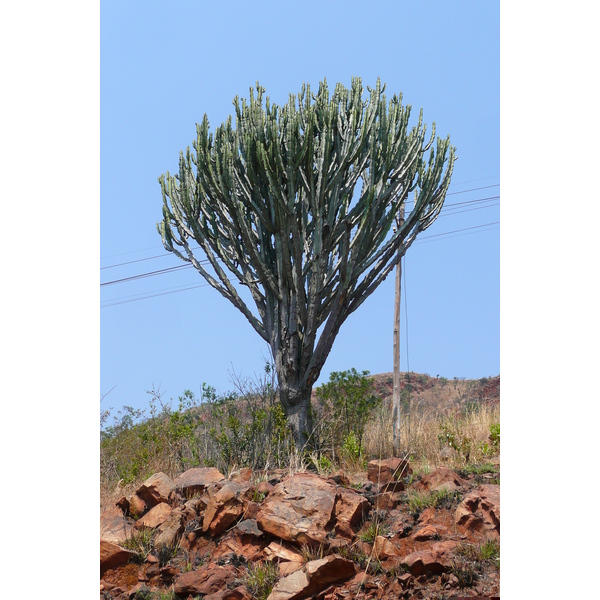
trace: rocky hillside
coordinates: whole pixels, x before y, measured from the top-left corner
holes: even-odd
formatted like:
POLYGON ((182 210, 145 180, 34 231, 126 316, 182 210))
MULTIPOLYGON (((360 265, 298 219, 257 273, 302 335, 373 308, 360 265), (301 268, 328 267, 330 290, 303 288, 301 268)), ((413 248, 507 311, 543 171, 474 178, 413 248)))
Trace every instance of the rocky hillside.
POLYGON ((459 472, 442 466, 428 473, 414 474, 408 462, 394 458, 369 461, 368 471, 354 475, 351 482, 342 472, 326 478, 310 472, 292 473, 279 470, 254 472, 248 468, 232 472, 228 478, 214 468, 192 468, 173 479, 162 473, 154 474, 129 495, 122 497, 101 512, 100 571, 100 599, 105 600, 145 599, 168 600, 244 600, 252 598, 274 600, 374 598, 382 599, 417 598, 442 600, 457 597, 499 597, 499 457, 479 465, 459 472))
MULTIPOLYGON (((409 399, 424 409, 444 407, 466 407, 467 403, 482 402, 489 404, 498 404, 500 399, 500 376, 486 377, 476 380, 470 380, 455 378, 451 380, 440 376, 433 377, 427 374, 407 373, 402 372, 400 380, 401 396, 409 399)), ((378 396, 385 402, 391 402, 393 388, 393 373, 383 373, 371 376, 378 396)))

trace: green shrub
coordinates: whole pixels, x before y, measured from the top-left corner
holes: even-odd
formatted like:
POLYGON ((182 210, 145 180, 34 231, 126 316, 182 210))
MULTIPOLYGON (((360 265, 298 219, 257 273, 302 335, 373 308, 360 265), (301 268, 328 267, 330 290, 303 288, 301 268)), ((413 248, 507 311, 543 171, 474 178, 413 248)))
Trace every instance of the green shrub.
POLYGON ((315 445, 319 450, 330 449, 332 457, 342 454, 346 458, 355 461, 360 459, 364 453, 363 440, 365 427, 371 415, 380 402, 380 398, 375 396, 373 381, 368 377, 369 371, 358 372, 353 368, 347 371, 330 373, 329 381, 316 389, 317 402, 313 410, 313 418, 315 426, 315 445))
POLYGON ((490 441, 492 445, 496 450, 500 448, 500 422, 493 422, 490 427, 490 441))

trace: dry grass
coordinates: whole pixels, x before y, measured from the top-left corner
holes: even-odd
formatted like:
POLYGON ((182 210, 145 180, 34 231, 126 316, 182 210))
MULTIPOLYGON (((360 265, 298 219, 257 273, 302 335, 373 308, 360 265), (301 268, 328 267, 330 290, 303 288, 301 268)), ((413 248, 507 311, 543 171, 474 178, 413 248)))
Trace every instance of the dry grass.
MULTIPOLYGON (((241 447, 224 427, 227 415, 232 414, 243 423, 253 423, 244 408, 248 403, 214 403, 203 406, 202 413, 193 412, 188 430, 185 415, 166 411, 138 426, 130 427, 103 444, 101 450, 101 506, 108 506, 122 496, 128 496, 151 474, 161 471, 173 478, 191 466, 217 466, 226 476, 230 471, 243 466, 251 466, 263 480, 271 468, 282 468, 289 475, 316 468, 319 474, 326 476, 339 470, 353 481, 363 480, 367 460, 393 456, 391 398, 386 375, 377 376, 383 382, 377 391, 384 400, 368 414, 360 454, 346 454, 342 451, 309 456, 289 448, 273 456, 262 453, 264 465, 246 457, 225 455, 222 451, 241 447), (216 439, 211 430, 223 435, 216 439)), ((482 381, 457 381, 444 384, 433 378, 412 374, 415 393, 404 405, 410 404, 410 412, 403 417, 401 436, 403 447, 415 476, 426 474, 440 465, 458 470, 487 462, 499 453, 499 443, 494 444, 490 436, 492 425, 500 423, 499 404, 488 400, 482 392, 482 381), (456 449, 455 456, 443 457, 442 450, 449 445, 456 449)), ((266 431, 260 429, 256 438, 244 440, 246 447, 274 448, 266 431)), ((269 387, 257 406, 269 411, 278 406, 269 387)))
MULTIPOLYGON (((435 409, 423 409, 415 402, 408 416, 404 419, 400 438, 409 442, 405 445, 413 470, 426 472, 444 464, 452 468, 463 468, 466 464, 484 461, 497 454, 499 450, 490 443, 490 429, 493 423, 499 423, 500 411, 498 404, 481 403, 468 410, 446 405, 435 409), (457 452, 454 457, 444 458, 441 454, 443 447, 453 444, 457 452)), ((373 419, 369 421, 365 431, 365 443, 366 453, 369 458, 389 457, 393 455, 393 448, 391 424, 392 420, 391 406, 382 405, 373 419)))

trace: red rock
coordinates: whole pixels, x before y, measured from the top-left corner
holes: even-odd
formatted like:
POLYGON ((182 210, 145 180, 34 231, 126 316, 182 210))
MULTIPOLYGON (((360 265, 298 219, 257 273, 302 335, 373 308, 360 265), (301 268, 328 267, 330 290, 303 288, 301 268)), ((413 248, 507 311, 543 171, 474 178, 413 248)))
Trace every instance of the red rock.
POLYGON ((500 532, 500 485, 482 485, 467 495, 458 507, 455 514, 455 523, 470 530, 479 532, 491 537, 499 538, 500 532))
POLYGON ((373 460, 368 463, 368 469, 367 476, 370 482, 381 484, 398 480, 412 473, 408 461, 398 458, 389 458, 382 460, 373 460))
POLYGON ((148 509, 148 507, 144 501, 144 500, 134 493, 128 499, 128 514, 134 518, 138 518, 142 516, 148 509))
POLYGON ((248 501, 247 504, 244 498, 243 500, 244 506, 244 510, 243 517, 246 519, 252 519, 256 520, 256 518, 260 509, 260 505, 256 502, 252 501, 248 501))
POLYGON ((218 469, 210 467, 196 467, 186 471, 174 479, 175 489, 187 498, 195 494, 200 493, 208 486, 214 483, 225 480, 225 477, 218 469))
POLYGON ((229 478, 230 481, 245 482, 250 482, 252 478, 253 474, 252 468, 248 467, 231 472, 229 478))
POLYGON ((159 533, 154 541, 154 547, 167 546, 174 546, 178 541, 184 529, 183 518, 183 510, 180 508, 175 508, 171 513, 165 522, 158 529, 159 533))
POLYGON ((444 489, 450 491, 454 491, 464 489, 468 482, 460 477, 451 470, 445 467, 440 467, 411 486, 413 490, 423 492, 437 491, 444 489))
POLYGON ((220 489, 216 490, 212 488, 208 490, 208 497, 207 506, 204 512, 203 526, 202 528, 204 532, 209 532, 212 536, 216 536, 235 523, 242 515, 244 511, 244 501, 248 502, 254 488, 252 484, 245 482, 227 481, 220 489))
POLYGON ((400 563, 407 566, 411 574, 415 576, 435 574, 439 574, 448 570, 451 566, 452 560, 450 556, 451 552, 456 546, 458 542, 449 541, 434 543, 429 549, 421 551, 413 552, 404 558, 400 563))
POLYGON ((177 575, 181 573, 181 569, 173 565, 168 564, 161 568, 159 570, 161 578, 165 581, 170 581, 177 575))
POLYGON ((390 511, 395 509, 398 505, 398 501, 391 492, 385 492, 378 494, 375 498, 375 510, 381 510, 390 511))
POLYGON ((172 479, 162 472, 154 474, 143 483, 135 492, 146 504, 150 508, 162 502, 170 502, 173 497, 172 495, 175 489, 175 485, 172 479))
POLYGON ((238 557, 244 557, 248 562, 252 562, 261 558, 265 543, 255 537, 241 534, 235 529, 219 540, 218 545, 212 556, 214 558, 219 558, 234 554, 238 557))
POLYGON ((434 507, 429 507, 422 511, 419 517, 418 522, 422 524, 427 524, 434 520, 436 515, 436 511, 434 507))
POLYGON ((268 481, 263 481, 259 482, 256 488, 257 492, 261 494, 264 494, 268 495, 274 488, 274 486, 268 481))
POLYGON ((197 570, 184 573, 177 576, 173 582, 175 595, 179 595, 190 594, 195 595, 199 594, 204 596, 225 590, 227 586, 235 577, 235 572, 231 569, 212 564, 202 566, 197 570))
POLYGON ((252 600, 250 595, 248 591, 243 586, 239 586, 235 588, 230 590, 222 590, 213 594, 210 594, 204 597, 204 600, 252 600))
POLYGON ((136 556, 136 553, 126 549, 114 543, 104 540, 100 540, 100 568, 101 576, 108 569, 114 568, 127 563, 136 556))
POLYGON ((285 561, 296 562, 303 562, 302 554, 298 552, 291 547, 276 542, 272 542, 265 548, 264 553, 267 560, 273 561, 277 559, 285 561))
POLYGON ((130 600, 134 600, 141 597, 147 597, 151 593, 156 591, 156 588, 150 588, 146 586, 142 581, 136 585, 128 590, 127 595, 130 600))
POLYGON ((293 476, 276 485, 274 489, 261 506, 256 519, 260 529, 280 539, 301 544, 316 544, 325 543, 327 533, 326 526, 330 525, 334 511, 337 495, 335 486, 325 481, 316 475, 305 473, 301 473, 293 476))
POLYGON ((435 538, 439 538, 439 534, 438 530, 435 526, 428 524, 419 529, 409 537, 415 541, 425 541, 430 540, 435 538))
POLYGON ((318 560, 308 562, 303 568, 279 580, 275 585, 267 600, 299 600, 313 596, 333 584, 348 580, 356 574, 356 568, 353 562, 335 554, 318 560))
POLYGON ((160 568, 158 563, 152 563, 154 564, 149 564, 147 568, 146 569, 145 574, 148 579, 152 579, 154 577, 158 576, 160 573, 160 568))
MULTIPOLYGON (((371 508, 370 504, 365 497, 352 490, 338 487, 334 512, 335 519, 337 524, 341 523, 346 524, 351 528, 359 527, 368 515, 371 508)), ((336 531, 339 529, 336 526, 336 531)))
POLYGON ((390 540, 382 536, 376 536, 373 546, 373 553, 376 558, 383 560, 389 557, 400 556, 400 552, 399 548, 394 545, 390 540))
POLYGON ((153 508, 134 524, 135 529, 140 529, 147 528, 152 529, 157 527, 164 523, 168 518, 173 510, 170 505, 164 503, 160 503, 153 508))
POLYGON ((101 512, 100 519, 100 539, 117 544, 122 542, 129 538, 133 530, 133 523, 124 517, 123 513, 120 508, 113 506, 101 512))
POLYGON ((281 562, 278 564, 279 572, 280 577, 285 577, 303 568, 305 563, 303 559, 302 561, 291 561, 281 562))
POLYGON ((400 481, 392 481, 382 484, 378 490, 382 493, 391 493, 393 494, 401 492, 405 489, 404 482, 400 481))

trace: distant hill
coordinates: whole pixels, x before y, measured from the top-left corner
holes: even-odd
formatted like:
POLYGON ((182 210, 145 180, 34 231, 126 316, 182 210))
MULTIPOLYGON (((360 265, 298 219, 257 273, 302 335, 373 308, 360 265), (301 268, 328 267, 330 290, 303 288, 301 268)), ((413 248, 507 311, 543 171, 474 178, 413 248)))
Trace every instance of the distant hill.
MULTIPOLYGON (((489 404, 498 404, 500 400, 500 375, 476 379, 433 377, 427 374, 401 372, 401 398, 426 409, 439 409, 466 408, 469 403, 485 402, 489 404)), ((371 375, 377 395, 383 399, 384 404, 391 404, 393 391, 393 372, 371 375)), ((313 398, 316 393, 313 389, 313 398)))

